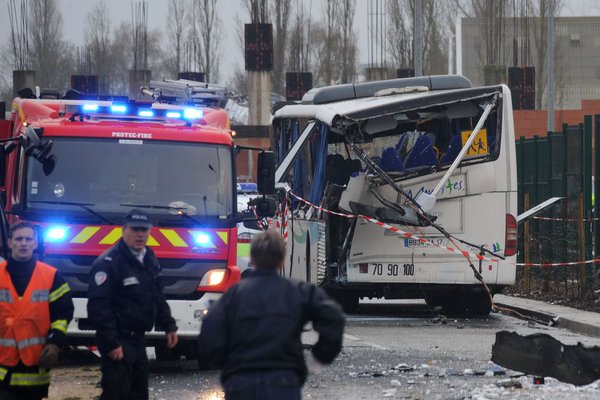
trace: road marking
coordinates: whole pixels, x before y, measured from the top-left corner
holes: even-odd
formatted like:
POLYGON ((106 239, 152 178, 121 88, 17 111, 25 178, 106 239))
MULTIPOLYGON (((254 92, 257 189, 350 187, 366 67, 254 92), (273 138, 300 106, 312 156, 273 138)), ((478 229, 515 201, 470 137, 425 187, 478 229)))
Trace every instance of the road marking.
POLYGON ((357 341, 361 342, 366 345, 373 348, 381 350, 388 350, 388 348, 373 343, 367 342, 358 337, 344 333, 346 334, 343 336, 352 341, 357 341))

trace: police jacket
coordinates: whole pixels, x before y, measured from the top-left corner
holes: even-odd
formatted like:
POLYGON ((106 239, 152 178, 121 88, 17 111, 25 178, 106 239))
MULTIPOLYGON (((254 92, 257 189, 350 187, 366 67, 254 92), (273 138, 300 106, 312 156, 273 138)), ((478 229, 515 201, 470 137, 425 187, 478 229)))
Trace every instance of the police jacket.
POLYGON ((97 343, 101 353, 106 353, 122 345, 122 338, 134 335, 141 336, 155 325, 157 330, 172 332, 178 330, 163 293, 161 284, 159 280, 160 266, 152 250, 146 246, 146 252, 142 264, 135 256, 122 239, 117 244, 96 259, 93 264, 89 282, 88 302, 87 306, 88 316, 96 330, 97 343))
POLYGON ((202 360, 216 367, 223 367, 221 379, 224 382, 228 376, 242 371, 291 369, 296 371, 303 383, 307 374, 301 340, 301 334, 304 326, 308 321, 312 321, 312 327, 319 335, 319 339, 312 349, 313 356, 322 363, 331 363, 341 350, 345 317, 339 305, 327 296, 322 289, 308 283, 290 280, 280 276, 278 271, 258 269, 252 272, 248 277, 229 289, 210 310, 202 323, 200 338, 200 355, 202 360))

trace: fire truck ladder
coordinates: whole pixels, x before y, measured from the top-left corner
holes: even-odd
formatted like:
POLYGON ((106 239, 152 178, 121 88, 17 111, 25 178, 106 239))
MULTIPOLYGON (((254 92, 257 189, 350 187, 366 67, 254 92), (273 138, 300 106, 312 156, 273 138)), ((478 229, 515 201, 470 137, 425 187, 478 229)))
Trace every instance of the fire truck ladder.
POLYGON ((164 79, 163 81, 151 80, 149 86, 145 87, 141 87, 141 92, 146 95, 151 96, 156 102, 170 102, 205 105, 218 105, 226 100, 227 91, 225 87, 207 83, 181 79, 175 80, 164 79))

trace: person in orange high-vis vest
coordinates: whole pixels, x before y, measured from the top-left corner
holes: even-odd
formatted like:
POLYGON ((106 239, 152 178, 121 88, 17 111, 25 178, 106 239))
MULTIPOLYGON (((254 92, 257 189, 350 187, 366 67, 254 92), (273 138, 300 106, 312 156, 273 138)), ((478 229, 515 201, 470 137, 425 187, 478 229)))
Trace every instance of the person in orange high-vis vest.
POLYGON ((9 232, 8 245, 11 253, 8 260, 0 263, 0 399, 35 400, 47 397, 50 380, 49 370, 56 364, 60 347, 64 345, 67 327, 73 315, 73 305, 69 288, 55 267, 35 260, 33 253, 38 245, 33 225, 25 221, 12 225, 9 232))

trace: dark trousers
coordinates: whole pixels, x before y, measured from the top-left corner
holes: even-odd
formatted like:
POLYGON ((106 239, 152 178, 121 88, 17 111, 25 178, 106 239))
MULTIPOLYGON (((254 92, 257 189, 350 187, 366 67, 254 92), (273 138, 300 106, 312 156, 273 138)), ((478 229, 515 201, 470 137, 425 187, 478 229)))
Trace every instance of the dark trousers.
POLYGON ((39 371, 39 367, 35 366, 33 367, 29 367, 19 363, 16 367, 2 367, 9 370, 4 379, 0 381, 0 400, 39 400, 48 397, 48 393, 49 385, 23 386, 11 386, 10 383, 12 372, 23 373, 35 373, 39 371))
POLYGON ((0 400, 40 400, 46 398, 48 395, 48 385, 43 385, 41 386, 26 387, 12 386, 13 387, 5 386, 0 386, 0 400))
POLYGON ((122 340, 122 345, 124 354, 124 358, 120 361, 115 361, 109 358, 107 354, 102 354, 102 360, 101 367, 102 377, 101 381, 102 393, 99 400, 148 400, 148 363, 145 338, 143 337, 129 338, 122 340))
POLYGON ((302 384, 298 375, 294 370, 281 370, 279 371, 250 371, 237 373, 226 378, 223 384, 226 400, 301 400, 301 390, 302 384))

